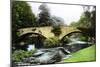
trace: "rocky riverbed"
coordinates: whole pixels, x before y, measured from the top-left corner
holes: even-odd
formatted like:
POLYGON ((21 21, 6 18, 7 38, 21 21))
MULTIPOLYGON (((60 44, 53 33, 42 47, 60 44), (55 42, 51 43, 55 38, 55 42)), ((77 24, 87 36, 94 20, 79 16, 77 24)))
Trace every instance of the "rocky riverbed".
POLYGON ((12 65, 20 66, 24 66, 29 65, 27 66, 33 65, 37 65, 48 64, 52 64, 60 62, 59 63, 65 58, 68 58, 70 53, 70 51, 67 51, 69 50, 62 48, 64 47, 58 47, 56 48, 43 49, 39 49, 35 51, 35 52, 31 57, 23 58, 22 62, 16 62, 12 65))

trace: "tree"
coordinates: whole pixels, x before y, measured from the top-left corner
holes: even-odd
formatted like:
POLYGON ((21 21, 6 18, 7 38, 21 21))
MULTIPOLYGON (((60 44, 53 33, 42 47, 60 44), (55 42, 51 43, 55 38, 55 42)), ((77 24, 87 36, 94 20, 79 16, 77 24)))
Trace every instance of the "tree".
POLYGON ((31 9, 29 5, 24 1, 12 1, 12 36, 13 40, 17 38, 17 30, 20 28, 30 27, 35 26, 35 19, 36 19, 34 14, 33 14, 31 9))
POLYGON ((96 20, 95 22, 96 17, 96 13, 95 6, 93 6, 91 11, 90 12, 90 7, 88 6, 89 7, 85 10, 84 11, 84 12, 79 21, 78 22, 80 27, 91 28, 95 28, 96 20))
POLYGON ((70 26, 75 27, 79 26, 78 25, 78 23, 74 21, 72 21, 70 25, 70 26))
POLYGON ((86 6, 85 8, 84 6, 84 11, 79 20, 79 21, 71 23, 72 26, 80 27, 87 28, 95 28, 96 22, 96 7, 94 6, 93 5, 91 10, 90 7, 91 6, 86 6))
POLYGON ((90 7, 91 6, 86 6, 88 7, 84 7, 84 11, 80 18, 78 22, 70 24, 73 25, 76 27, 78 28, 76 29, 78 29, 83 32, 85 33, 83 34, 87 34, 89 38, 87 39, 90 41, 96 42, 95 41, 95 34, 96 28, 95 30, 96 26, 96 7, 94 6, 93 5, 91 10, 90 7))
POLYGON ((60 25, 54 26, 53 25, 53 29, 50 31, 53 32, 55 36, 59 36, 62 32, 61 30, 61 26, 60 25))
POLYGON ((93 10, 92 12, 91 10, 91 26, 92 28, 96 28, 96 7, 94 5, 93 10))
POLYGON ((30 7, 26 2, 22 1, 13 1, 12 4, 12 23, 13 27, 20 28, 28 27, 33 26, 34 22, 35 24, 35 18, 36 20, 34 13, 33 15, 32 11, 30 7))
POLYGON ((53 25, 60 25, 60 26, 64 25, 64 21, 61 17, 53 16, 52 19, 53 25))
POLYGON ((49 9, 45 3, 41 4, 39 8, 40 10, 38 22, 40 26, 48 26, 52 25, 50 11, 49 13, 49 9))
POLYGON ((76 27, 80 30, 87 33, 92 36, 95 36, 95 32, 96 24, 96 7, 94 6, 85 6, 84 9, 84 11, 79 20, 79 21, 71 23, 71 25, 76 27), (90 10, 90 8, 91 8, 91 9, 90 10))

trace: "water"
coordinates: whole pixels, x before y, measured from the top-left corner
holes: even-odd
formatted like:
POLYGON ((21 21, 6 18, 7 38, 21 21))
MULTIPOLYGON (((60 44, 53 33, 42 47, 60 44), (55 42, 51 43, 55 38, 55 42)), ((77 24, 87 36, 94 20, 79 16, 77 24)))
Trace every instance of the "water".
POLYGON ((33 63, 40 63, 40 64, 49 64, 49 63, 55 63, 55 62, 58 62, 61 61, 62 59, 68 55, 66 54, 63 51, 64 50, 66 52, 67 51, 68 52, 68 50, 63 49, 63 47, 60 49, 58 47, 57 48, 49 48, 49 49, 39 49, 33 54, 33 57, 34 57, 33 63), (62 48, 63 50, 61 50, 62 48))
POLYGON ((88 44, 88 42, 82 41, 73 41, 69 43, 66 45, 70 45, 79 44, 88 44))
POLYGON ((27 49, 28 51, 35 50, 35 44, 29 44, 27 49))

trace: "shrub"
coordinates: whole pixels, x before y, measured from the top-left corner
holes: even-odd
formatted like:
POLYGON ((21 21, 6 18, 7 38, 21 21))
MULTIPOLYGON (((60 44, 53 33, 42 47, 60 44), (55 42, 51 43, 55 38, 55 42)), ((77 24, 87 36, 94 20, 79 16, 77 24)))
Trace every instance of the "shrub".
POLYGON ((53 32, 55 36, 59 36, 62 32, 61 31, 61 27, 59 26, 54 26, 51 32, 53 32))
POLYGON ((80 40, 84 41, 88 41, 88 37, 86 36, 80 36, 80 40))
POLYGON ((59 43, 60 41, 58 37, 51 37, 53 38, 46 39, 44 42, 44 47, 53 47, 60 46, 59 43))
POLYGON ((12 61, 17 62, 19 62, 23 60, 21 59, 28 57, 33 56, 31 55, 35 52, 33 51, 29 51, 19 50, 15 50, 12 55, 12 61))
POLYGON ((71 42, 70 38, 66 37, 63 39, 63 43, 66 43, 64 44, 71 42))

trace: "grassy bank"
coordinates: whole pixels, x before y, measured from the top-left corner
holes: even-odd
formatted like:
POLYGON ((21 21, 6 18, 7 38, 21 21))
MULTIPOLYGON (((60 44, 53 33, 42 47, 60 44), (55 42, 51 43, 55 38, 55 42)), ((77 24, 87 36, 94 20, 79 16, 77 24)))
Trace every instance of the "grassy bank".
POLYGON ((89 61, 95 61, 96 59, 96 55, 95 54, 96 52, 95 47, 97 46, 94 45, 89 47, 76 52, 76 53, 71 54, 72 56, 70 58, 66 59, 64 59, 64 62, 76 62, 89 61))

